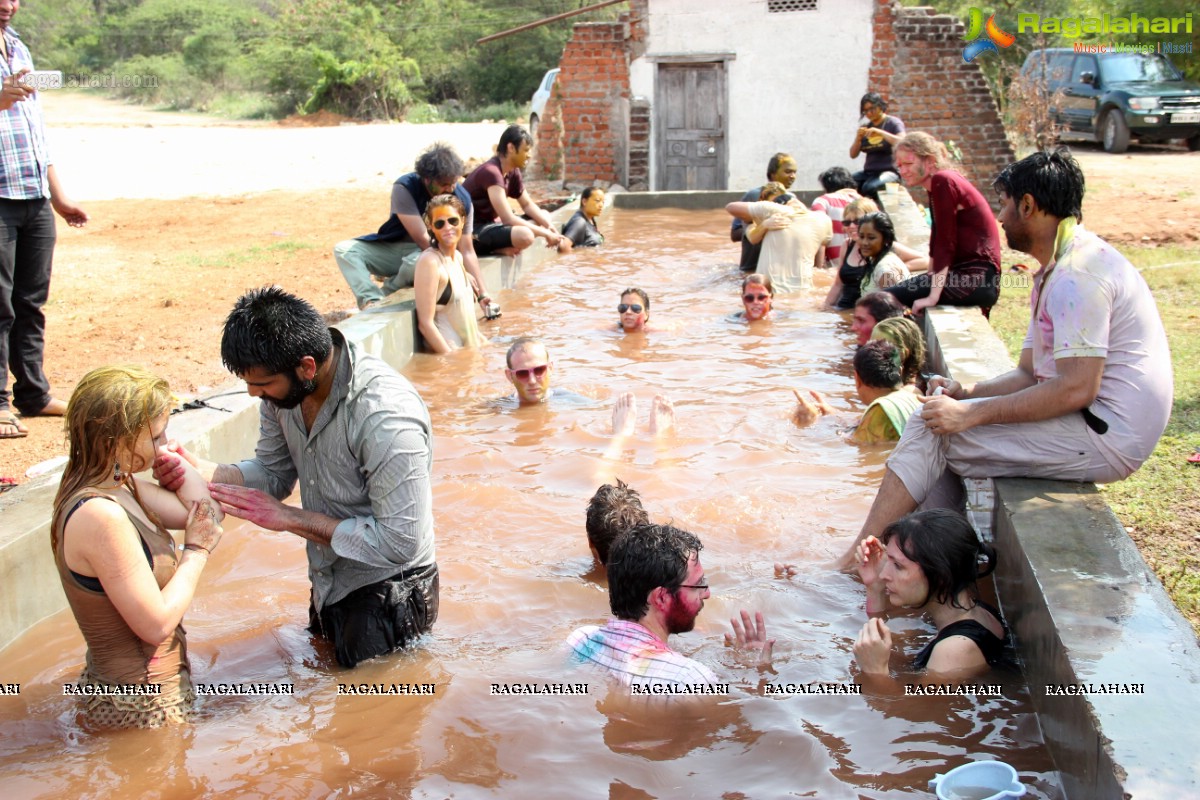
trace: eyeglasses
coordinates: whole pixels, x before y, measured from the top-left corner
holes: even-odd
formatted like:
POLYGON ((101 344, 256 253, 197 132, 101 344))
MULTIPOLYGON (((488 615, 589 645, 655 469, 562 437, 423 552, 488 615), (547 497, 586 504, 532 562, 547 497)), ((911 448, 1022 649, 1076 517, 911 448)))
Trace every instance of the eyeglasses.
POLYGON ((518 380, 525 381, 529 379, 531 375, 535 378, 539 379, 544 376, 549 366, 548 363, 531 368, 512 370, 513 374, 518 380))
POLYGON ((770 295, 764 294, 753 294, 749 293, 742 296, 745 303, 758 302, 763 302, 770 298, 770 295))
POLYGON ((643 306, 639 304, 628 304, 622 303, 617 306, 618 313, 625 314, 627 310, 631 310, 633 313, 638 314, 642 312, 643 306))
POLYGON ((852 218, 850 219, 842 219, 843 228, 851 225, 859 225, 859 218, 852 218))
POLYGON ((700 590, 702 591, 711 589, 710 588, 709 584, 706 582, 702 584, 696 584, 692 585, 684 584, 679 585, 677 588, 683 588, 700 590))
POLYGON ((462 220, 457 217, 449 217, 447 218, 443 218, 433 221, 433 227, 437 230, 441 230, 448 224, 456 228, 461 224, 462 220))

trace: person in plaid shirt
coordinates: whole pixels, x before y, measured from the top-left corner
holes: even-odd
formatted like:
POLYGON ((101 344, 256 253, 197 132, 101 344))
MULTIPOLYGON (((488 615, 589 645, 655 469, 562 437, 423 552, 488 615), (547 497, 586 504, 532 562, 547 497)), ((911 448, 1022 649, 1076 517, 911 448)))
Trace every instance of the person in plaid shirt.
MULTIPOLYGON (((668 525, 643 524, 619 536, 610 551, 608 565, 610 607, 615 617, 604 626, 584 626, 570 635, 567 642, 574 663, 597 665, 626 686, 664 684, 674 686, 720 683, 714 673, 705 665, 671 650, 667 643, 670 634, 690 632, 710 592, 698 554, 703 545, 695 535, 668 525)), ((748 612, 741 612, 742 621, 732 620, 733 634, 726 634, 726 644, 750 651, 758 651, 763 664, 770 661, 774 640, 767 638, 762 614, 758 612, 753 620, 748 612)))
POLYGON ((24 437, 28 430, 11 412, 6 369, 13 372, 12 402, 23 416, 63 415, 67 403, 51 396, 43 365, 45 319, 41 309, 48 297, 55 236, 54 211, 74 227, 83 227, 89 216, 64 194, 50 160, 37 91, 22 84, 21 77, 35 69, 30 53, 10 25, 20 6, 19 0, 0 0, 0 185, 0 379, 0 439, 24 437))

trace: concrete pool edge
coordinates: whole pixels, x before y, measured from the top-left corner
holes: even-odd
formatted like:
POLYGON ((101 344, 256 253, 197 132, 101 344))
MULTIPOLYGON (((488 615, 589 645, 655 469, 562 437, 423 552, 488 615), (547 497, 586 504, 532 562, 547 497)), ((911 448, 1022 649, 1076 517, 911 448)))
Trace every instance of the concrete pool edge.
MULTIPOLYGON (((1200 747, 1200 735, 1194 725, 1169 729, 1169 719, 1194 720, 1200 713, 1200 648, 1194 633, 1094 485, 1047 480, 996 479, 993 527, 1000 562, 994 579, 1006 618, 1014 634, 1045 742, 1060 771, 1066 797, 1092 800, 1200 796, 1200 774, 1194 755, 1200 747), (1116 693, 1058 694, 1060 687, 1077 687, 1083 683, 1102 688, 1144 684, 1144 695, 1116 693)), ((927 313, 930 370, 964 381, 979 381, 1013 368, 1007 350, 977 309, 942 308, 927 313)))
MULTIPOLYGON (((995 582, 1018 642, 1045 741, 1058 766, 1068 798, 1171 797, 1200 795, 1194 759, 1198 734, 1186 726, 1200 706, 1196 698, 1200 653, 1193 633, 1092 486, 1054 482, 997 480, 995 530, 1002 558, 995 582), (1044 684, 1131 683, 1152 669, 1157 685, 1146 684, 1147 696, 1103 695, 1048 697, 1044 684), (1088 606, 1081 608, 1078 597, 1083 574, 1091 581, 1088 606), (1086 564, 1078 556, 1078 548, 1099 550, 1086 564), (1132 630, 1129 621, 1151 624, 1152 631, 1132 630), (1095 653, 1098 638, 1110 643, 1102 653, 1095 653), (1074 533, 1088 535, 1067 539, 1068 519, 1074 533), (1182 720, 1179 730, 1167 729, 1173 719, 1182 720)), ((48 547, 48 520, 58 476, 45 474, 0 498, 0 578, 6 581, 0 603, 0 652, 32 626, 66 606, 48 547)), ((1006 350, 976 309, 937 309, 927 314, 931 363, 965 381, 988 377, 1011 366, 1006 350)), ((240 392, 215 396, 213 404, 229 411, 202 409, 172 418, 172 434, 202 455, 220 461, 242 457, 253 449, 258 423, 257 402, 240 392)), ((410 359, 416 339, 413 305, 401 292, 387 306, 357 315, 338 326, 351 339, 400 367, 410 359)), ((480 259, 490 291, 515 288, 521 277, 551 254, 538 244, 517 259, 480 259)), ((675 199, 662 196, 648 199, 645 208, 665 207, 675 199)), ((706 209, 723 202, 728 193, 687 193, 710 196, 706 209)), ((613 195, 617 207, 636 207, 622 199, 636 195, 613 195)), ((560 223, 575 210, 569 206, 554 215, 560 223)))

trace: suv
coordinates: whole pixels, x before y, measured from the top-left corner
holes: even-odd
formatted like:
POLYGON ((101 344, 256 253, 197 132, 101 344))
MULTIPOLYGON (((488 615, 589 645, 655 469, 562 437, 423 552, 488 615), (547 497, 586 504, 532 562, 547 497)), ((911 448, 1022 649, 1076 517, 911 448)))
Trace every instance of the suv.
POLYGON ((560 71, 559 67, 546 72, 538 88, 533 95, 531 101, 531 109, 529 125, 530 132, 536 139, 539 122, 544 113, 545 106, 550 96, 552 88, 560 71))
POLYGON ((1087 135, 1100 143, 1108 153, 1120 153, 1126 151, 1132 136, 1143 142, 1157 142, 1184 138, 1190 151, 1200 150, 1200 86, 1185 81, 1167 57, 1157 53, 1119 52, 1078 53, 1067 47, 1031 51, 1022 69, 1023 76, 1038 82, 1044 79, 1045 96, 1049 97, 1053 117, 1064 132, 1087 135))

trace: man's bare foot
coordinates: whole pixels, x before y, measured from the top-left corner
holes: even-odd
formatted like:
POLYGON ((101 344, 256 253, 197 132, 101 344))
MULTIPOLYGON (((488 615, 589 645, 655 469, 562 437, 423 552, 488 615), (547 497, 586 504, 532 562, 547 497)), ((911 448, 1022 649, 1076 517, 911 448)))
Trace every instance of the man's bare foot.
POLYGON ((673 405, 669 398, 662 395, 656 395, 653 399, 648 431, 652 435, 665 434, 673 429, 675 421, 673 405))
POLYGON ((24 416, 61 416, 65 415, 67 408, 67 403, 60 399, 53 398, 38 412, 31 414, 27 414, 24 416))
POLYGON ((636 399, 632 393, 627 392, 619 395, 614 405, 613 414, 613 430, 615 436, 630 436, 634 434, 636 421, 636 399))

